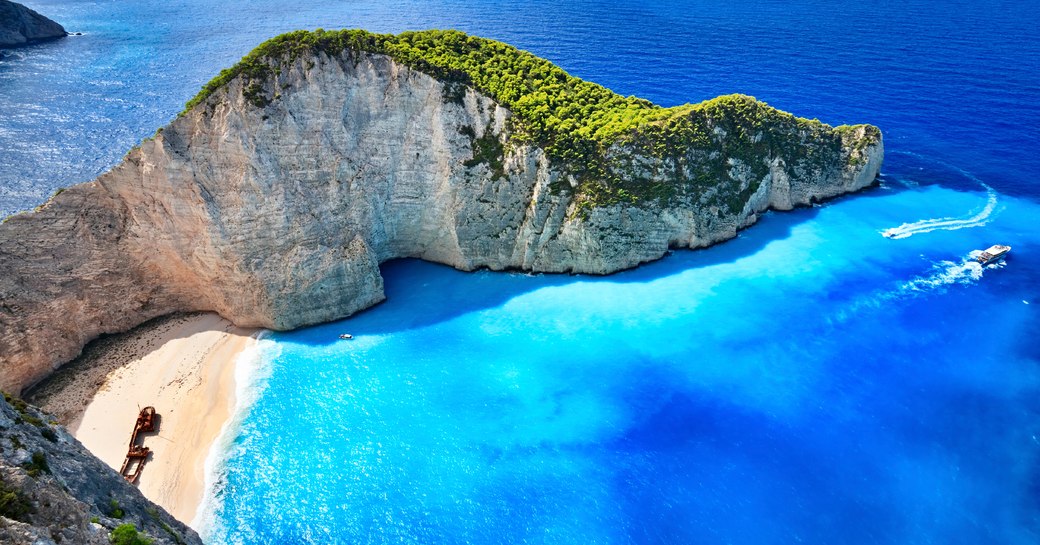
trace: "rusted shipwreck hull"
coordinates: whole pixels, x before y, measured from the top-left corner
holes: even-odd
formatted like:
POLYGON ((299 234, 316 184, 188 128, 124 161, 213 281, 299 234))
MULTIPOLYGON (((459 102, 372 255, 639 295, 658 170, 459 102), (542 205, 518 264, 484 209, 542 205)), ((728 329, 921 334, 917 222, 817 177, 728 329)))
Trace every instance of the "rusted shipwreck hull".
POLYGON ((148 406, 140 411, 130 440, 128 452, 121 468, 120 473, 127 481, 133 484, 138 480, 151 452, 148 447, 143 446, 143 439, 139 434, 153 432, 156 428, 157 414, 153 406, 148 406))

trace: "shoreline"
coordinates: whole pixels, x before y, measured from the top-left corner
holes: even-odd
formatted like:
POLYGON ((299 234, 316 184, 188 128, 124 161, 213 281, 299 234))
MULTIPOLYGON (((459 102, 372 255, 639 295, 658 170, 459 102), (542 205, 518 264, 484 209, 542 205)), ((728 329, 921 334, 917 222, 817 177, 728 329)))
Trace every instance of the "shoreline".
POLYGON ((142 435, 143 443, 152 453, 136 485, 144 495, 187 524, 195 520, 205 492, 206 465, 212 449, 236 407, 236 364, 241 354, 255 345, 257 330, 238 327, 215 314, 205 313, 165 317, 88 347, 64 374, 45 381, 30 392, 29 399, 51 413, 92 453, 116 471, 122 466, 138 411, 145 406, 154 406, 159 417, 157 432, 142 435))

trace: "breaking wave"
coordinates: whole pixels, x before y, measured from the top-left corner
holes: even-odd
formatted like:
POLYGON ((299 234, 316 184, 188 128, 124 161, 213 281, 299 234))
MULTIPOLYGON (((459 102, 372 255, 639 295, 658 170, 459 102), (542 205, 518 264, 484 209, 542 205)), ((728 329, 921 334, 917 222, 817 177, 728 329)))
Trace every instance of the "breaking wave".
POLYGON ((255 334, 256 342, 240 354, 235 363, 235 405, 210 449, 205 462, 203 498, 190 525, 202 536, 212 533, 217 513, 221 506, 223 494, 223 483, 226 472, 226 462, 241 428, 242 423, 267 386, 271 371, 270 362, 276 357, 279 346, 272 340, 266 338, 271 334, 266 329, 255 334))

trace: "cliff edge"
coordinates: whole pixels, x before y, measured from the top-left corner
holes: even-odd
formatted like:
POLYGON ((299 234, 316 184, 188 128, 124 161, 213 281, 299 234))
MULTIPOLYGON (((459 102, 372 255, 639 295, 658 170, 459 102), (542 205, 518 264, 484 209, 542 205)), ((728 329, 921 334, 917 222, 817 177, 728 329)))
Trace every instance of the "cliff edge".
POLYGON ((45 40, 63 37, 68 35, 64 28, 59 24, 30 9, 23 5, 5 0, 0 0, 0 48, 18 46, 45 40))
POLYGON ((151 318, 177 311, 215 311, 241 326, 288 329, 342 318, 384 299, 379 263, 396 258, 420 258, 468 270, 480 268, 606 274, 660 258, 671 248, 697 248, 731 238, 769 209, 786 210, 871 186, 882 164, 881 131, 868 125, 834 127, 781 112, 748 96, 733 95, 667 109, 573 77, 549 62, 504 44, 447 30, 384 35, 353 31, 295 32, 270 40, 208 84, 177 119, 127 154, 125 161, 94 181, 61 191, 35 212, 9 217, 0 227, 0 387, 19 392, 78 354, 85 343, 101 334, 126 330, 151 318))
POLYGON ((50 417, 20 400, 5 395, 0 401, 0 543, 19 545, 53 545, 57 543, 84 545, 108 545, 112 533, 133 535, 141 532, 156 545, 201 545, 201 541, 195 532, 143 497, 137 489, 91 454, 63 428, 49 422, 50 417))

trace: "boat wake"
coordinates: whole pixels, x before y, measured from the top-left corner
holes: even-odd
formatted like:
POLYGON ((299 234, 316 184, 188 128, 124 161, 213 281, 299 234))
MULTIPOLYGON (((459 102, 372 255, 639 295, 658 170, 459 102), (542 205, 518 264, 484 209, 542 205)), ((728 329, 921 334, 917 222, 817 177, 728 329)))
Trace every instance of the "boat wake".
MULTIPOLYGON (((956 284, 970 284, 980 280, 986 267, 974 259, 982 252, 973 251, 968 258, 959 263, 951 261, 941 261, 934 266, 930 274, 912 279, 901 286, 899 293, 917 293, 929 291, 946 286, 956 284)), ((988 266, 993 268, 1004 265, 1000 263, 988 266)))
POLYGON ((983 226, 988 222, 996 207, 998 200, 996 191, 989 186, 983 183, 983 187, 987 190, 987 200, 984 206, 971 212, 967 216, 956 218, 943 218, 922 220, 910 223, 905 223, 897 227, 882 230, 881 234, 887 238, 898 239, 906 238, 915 235, 940 230, 955 230, 983 226))
MULTIPOLYGON (((997 192, 987 184, 967 171, 954 166, 943 163, 946 167, 954 170, 966 178, 980 185, 987 192, 987 198, 984 205, 971 211, 964 216, 928 219, 907 223, 880 231, 883 236, 894 239, 901 239, 938 230, 956 230, 982 226, 987 223, 996 209, 998 201, 997 192)), ((923 159, 921 156, 908 152, 903 153, 907 155, 923 159)), ((910 185, 909 181, 899 180, 906 185, 910 185)))
POLYGON ((834 319, 838 322, 845 322, 861 311, 869 309, 877 309, 894 302, 925 296, 932 293, 941 292, 950 286, 974 284, 981 280, 986 270, 1004 268, 1005 262, 1001 261, 987 265, 982 264, 975 260, 982 251, 975 250, 959 262, 945 260, 937 263, 926 273, 905 282, 891 289, 877 292, 861 298, 853 300, 840 311, 834 319))

